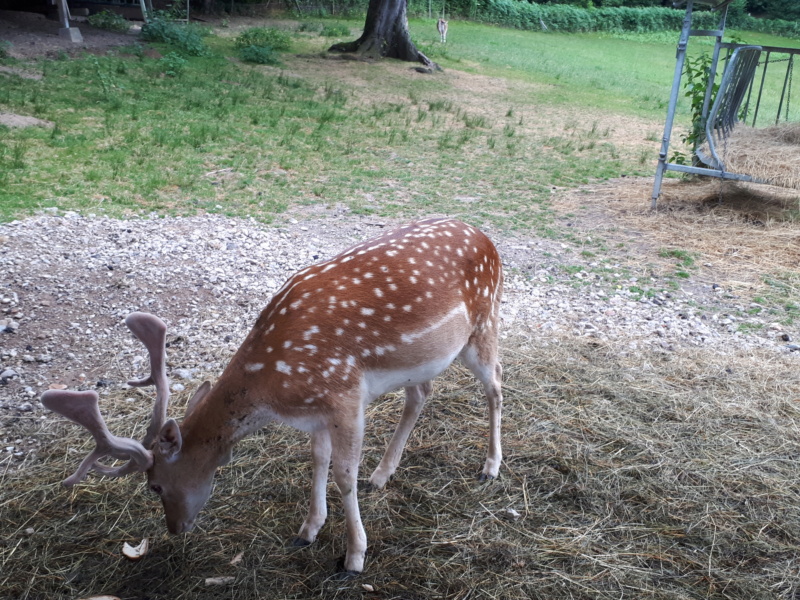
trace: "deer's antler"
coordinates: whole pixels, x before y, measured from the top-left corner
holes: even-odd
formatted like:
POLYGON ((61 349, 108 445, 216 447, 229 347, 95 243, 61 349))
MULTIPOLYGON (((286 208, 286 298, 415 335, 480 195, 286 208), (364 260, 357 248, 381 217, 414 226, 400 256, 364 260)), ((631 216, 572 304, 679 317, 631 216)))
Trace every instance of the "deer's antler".
POLYGON ((153 455, 149 449, 166 419, 166 413, 169 396, 169 382, 166 375, 165 352, 166 326, 159 318, 147 313, 133 312, 124 320, 130 330, 146 346, 150 358, 151 374, 144 379, 129 381, 129 385, 136 387, 156 386, 156 397, 152 418, 143 442, 116 436, 110 433, 99 410, 97 393, 93 391, 76 392, 72 391, 48 390, 41 397, 42 404, 49 409, 86 428, 95 440, 96 448, 84 459, 79 467, 63 484, 68 487, 82 481, 92 469, 112 478, 132 473, 146 471, 153 465, 153 455), (129 461, 121 467, 109 467, 98 462, 105 457, 129 461))

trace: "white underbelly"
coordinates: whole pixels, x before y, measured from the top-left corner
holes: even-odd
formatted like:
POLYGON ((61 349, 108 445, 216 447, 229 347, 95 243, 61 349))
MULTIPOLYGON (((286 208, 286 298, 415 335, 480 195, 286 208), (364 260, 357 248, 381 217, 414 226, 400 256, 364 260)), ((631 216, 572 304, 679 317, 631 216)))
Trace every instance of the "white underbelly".
POLYGON ((457 347, 446 355, 410 368, 364 371, 363 384, 365 391, 365 396, 364 400, 368 403, 382 395, 402 387, 414 386, 428 381, 434 378, 444 371, 455 359, 463 348, 457 347))

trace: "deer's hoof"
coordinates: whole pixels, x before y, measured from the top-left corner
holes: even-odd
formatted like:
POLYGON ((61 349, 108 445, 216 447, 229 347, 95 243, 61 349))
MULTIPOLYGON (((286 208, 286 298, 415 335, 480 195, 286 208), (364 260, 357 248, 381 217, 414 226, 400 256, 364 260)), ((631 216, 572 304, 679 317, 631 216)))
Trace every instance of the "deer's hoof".
POLYGON ((495 479, 495 477, 494 476, 485 474, 486 473, 481 473, 479 477, 479 481, 482 482, 490 481, 495 479))
POLYGON ((302 538, 298 537, 294 537, 296 538, 293 538, 290 545, 295 548, 300 548, 305 547, 311 545, 311 542, 302 538))
POLYGON ((332 578, 339 581, 343 581, 355 578, 361 574, 361 571, 346 570, 344 566, 345 562, 345 556, 341 556, 337 561, 336 566, 336 572, 332 578))

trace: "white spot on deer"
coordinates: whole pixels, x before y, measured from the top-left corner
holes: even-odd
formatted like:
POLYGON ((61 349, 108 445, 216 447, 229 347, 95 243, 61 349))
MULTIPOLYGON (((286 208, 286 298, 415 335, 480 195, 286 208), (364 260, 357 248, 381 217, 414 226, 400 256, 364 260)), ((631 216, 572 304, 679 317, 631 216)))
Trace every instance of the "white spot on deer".
POLYGON ((410 305, 406 305, 402 307, 405 312, 411 312, 412 308, 412 306, 410 305))
POLYGON ((292 348, 291 347, 293 343, 290 340, 286 340, 283 344, 283 348, 286 349, 292 348))
POLYGON ((413 276, 412 275, 409 279, 410 283, 415 284, 418 282, 417 278, 413 276))
POLYGON ((393 250, 389 250, 385 252, 387 256, 392 257, 396 256, 398 253, 397 251, 393 250))
POLYGON ((370 316, 374 314, 375 310, 371 308, 363 307, 362 307, 360 311, 362 315, 366 316, 370 316))
POLYGON ((276 370, 287 375, 292 375, 292 367, 283 361, 276 361, 276 370))
POLYGON ((338 328, 335 330, 335 334, 338 336, 339 336, 343 335, 344 331, 344 329, 342 328, 338 328))
POLYGON ((285 315, 287 311, 286 307, 283 307, 279 312, 280 315, 285 315))
POLYGON ((384 296, 384 295, 383 291, 379 288, 376 288, 373 290, 376 296, 380 298, 384 296))
MULTIPOLYGON (((296 300, 290 304, 290 308, 294 310, 295 310, 302 304, 302 300, 296 300)), ((282 315, 284 310, 285 312, 285 309, 282 309, 282 315)))
POLYGON ((268 353, 268 354, 273 352, 273 347, 269 346, 266 349, 266 353, 268 353))
POLYGON ((245 370, 248 372, 256 372, 262 370, 264 367, 264 363, 252 363, 245 365, 245 370))
POLYGON ((338 265, 335 263, 331 263, 326 266, 319 272, 324 273, 336 267, 338 265))
POLYGON ((304 340, 308 340, 314 335, 320 331, 319 327, 315 325, 314 325, 304 332, 303 337, 304 340))

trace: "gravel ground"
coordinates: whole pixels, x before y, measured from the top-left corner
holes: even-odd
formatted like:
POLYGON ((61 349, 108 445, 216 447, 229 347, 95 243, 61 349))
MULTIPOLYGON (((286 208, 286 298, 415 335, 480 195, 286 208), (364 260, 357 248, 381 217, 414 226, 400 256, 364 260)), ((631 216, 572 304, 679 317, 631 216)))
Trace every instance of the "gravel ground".
MULTIPOLYGON (((0 393, 0 418, 7 424, 16 419, 48 419, 37 398, 49 387, 96 388, 102 394, 126 386, 125 380, 146 370, 148 358, 121 322, 130 311, 141 310, 158 314, 168 324, 169 366, 174 392, 193 389, 201 379, 218 375, 270 297, 295 270, 328 257, 396 223, 350 215, 307 221, 288 220, 281 226, 265 226, 254 221, 212 216, 115 220, 91 215, 59 214, 52 208, 48 214, 0 225, 0 393)), ((640 299, 627 291, 628 284, 646 288, 657 283, 641 279, 613 285, 596 277, 587 259, 585 271, 568 274, 561 265, 580 262, 573 249, 554 241, 513 236, 491 229, 483 229, 497 244, 507 272, 503 311, 503 336, 527 340, 535 348, 587 336, 622 353, 679 352, 682 348, 702 346, 721 354, 759 346, 800 357, 797 326, 788 329, 747 312, 748 302, 712 284, 694 281, 691 288, 640 299)), ((0 462, 10 467, 36 450, 37 440, 17 438, 0 433, 0 462)))

